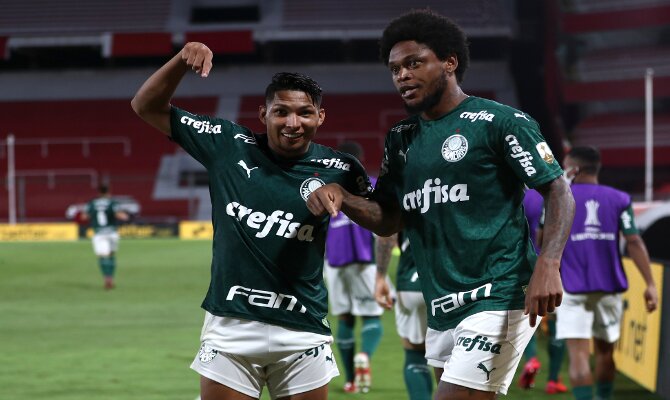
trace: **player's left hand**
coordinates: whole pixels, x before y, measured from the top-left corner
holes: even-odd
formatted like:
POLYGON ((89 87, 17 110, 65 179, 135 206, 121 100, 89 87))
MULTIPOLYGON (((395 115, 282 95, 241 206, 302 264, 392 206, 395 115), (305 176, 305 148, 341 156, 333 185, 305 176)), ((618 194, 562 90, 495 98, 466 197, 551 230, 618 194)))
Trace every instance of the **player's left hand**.
POLYGON ((552 313, 561 304, 563 293, 559 267, 560 267, 560 260, 550 260, 540 256, 537 261, 526 292, 525 305, 525 314, 529 316, 529 322, 531 327, 536 326, 537 316, 543 317, 548 313, 552 313))

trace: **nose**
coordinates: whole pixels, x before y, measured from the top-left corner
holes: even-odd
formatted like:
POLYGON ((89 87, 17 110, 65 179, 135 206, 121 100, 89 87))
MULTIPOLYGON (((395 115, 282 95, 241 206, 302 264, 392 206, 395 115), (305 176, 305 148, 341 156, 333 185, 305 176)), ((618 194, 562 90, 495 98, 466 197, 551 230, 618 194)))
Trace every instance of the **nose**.
POLYGON ((295 128, 299 126, 299 120, 297 114, 293 113, 291 113, 287 115, 286 120, 286 126, 290 128, 295 128))
POLYGON ((396 76, 396 80, 400 82, 408 79, 411 77, 411 73, 409 69, 401 66, 396 76))

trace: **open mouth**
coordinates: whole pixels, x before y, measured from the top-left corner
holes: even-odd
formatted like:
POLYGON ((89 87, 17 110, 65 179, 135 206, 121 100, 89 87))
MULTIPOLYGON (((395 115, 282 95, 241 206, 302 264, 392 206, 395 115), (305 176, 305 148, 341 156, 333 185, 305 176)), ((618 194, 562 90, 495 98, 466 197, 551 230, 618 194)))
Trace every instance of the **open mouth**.
POLYGON ((405 99, 410 98, 415 96, 418 90, 418 87, 414 86, 404 86, 399 89, 399 90, 401 97, 405 99))

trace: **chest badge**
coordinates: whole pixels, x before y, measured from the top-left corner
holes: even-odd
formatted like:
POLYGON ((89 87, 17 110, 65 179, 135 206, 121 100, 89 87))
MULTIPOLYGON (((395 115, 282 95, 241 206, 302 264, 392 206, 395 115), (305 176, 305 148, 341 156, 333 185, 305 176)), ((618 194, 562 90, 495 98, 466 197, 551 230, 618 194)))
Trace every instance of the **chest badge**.
POLYGON ((454 134, 446 139, 442 146, 441 152, 444 159, 449 162, 455 162, 459 161, 464 158, 468 150, 468 143, 467 139, 463 136, 459 134, 454 134))
POLYGON ((313 192, 319 188, 325 185, 324 181, 316 177, 311 177, 302 182, 300 189, 300 193, 302 198, 306 201, 311 194, 313 192))

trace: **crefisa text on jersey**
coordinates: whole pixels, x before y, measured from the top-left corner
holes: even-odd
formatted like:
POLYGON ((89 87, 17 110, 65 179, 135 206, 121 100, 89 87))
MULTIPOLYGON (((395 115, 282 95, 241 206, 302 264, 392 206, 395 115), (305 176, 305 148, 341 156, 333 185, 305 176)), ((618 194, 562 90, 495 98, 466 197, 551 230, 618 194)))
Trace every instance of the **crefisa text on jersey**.
POLYGON ((305 241, 310 242, 314 240, 313 233, 314 229, 314 225, 303 225, 298 222, 292 222, 294 214, 280 210, 275 210, 269 216, 260 211, 255 211, 247 207, 236 202, 232 202, 226 205, 226 213, 241 222, 246 222, 246 225, 255 230, 260 230, 254 235, 259 238, 263 238, 267 236, 274 227, 276 227, 275 235, 290 239, 295 238, 300 241, 305 241))
POLYGON ((213 125, 208 121, 195 120, 186 116, 181 117, 180 122, 185 125, 189 126, 197 130, 197 133, 201 133, 216 134, 221 133, 221 124, 213 125))
POLYGON ((509 144, 512 158, 517 159, 517 161, 524 169, 526 175, 530 177, 536 173, 536 170, 533 166, 531 161, 533 158, 529 152, 524 150, 520 145, 516 136, 510 134, 505 137, 505 141, 509 144))
POLYGON ((331 158, 329 159, 313 159, 309 160, 312 162, 316 162, 322 164, 326 166, 326 168, 333 168, 340 169, 346 171, 350 171, 350 167, 351 167, 350 163, 346 163, 341 160, 342 159, 336 158, 331 158))

